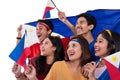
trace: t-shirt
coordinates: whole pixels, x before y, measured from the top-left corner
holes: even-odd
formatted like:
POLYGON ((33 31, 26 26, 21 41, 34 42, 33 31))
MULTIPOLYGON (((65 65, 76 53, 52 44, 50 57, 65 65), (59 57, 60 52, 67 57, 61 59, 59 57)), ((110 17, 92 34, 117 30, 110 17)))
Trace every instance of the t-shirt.
POLYGON ((72 72, 68 67, 65 61, 58 61, 54 63, 48 74, 44 80, 86 80, 88 79, 84 77, 81 72, 72 72))
POLYGON ((95 52, 94 48, 95 40, 93 40, 89 45, 91 56, 93 61, 95 61, 99 60, 99 57, 95 56, 95 52))

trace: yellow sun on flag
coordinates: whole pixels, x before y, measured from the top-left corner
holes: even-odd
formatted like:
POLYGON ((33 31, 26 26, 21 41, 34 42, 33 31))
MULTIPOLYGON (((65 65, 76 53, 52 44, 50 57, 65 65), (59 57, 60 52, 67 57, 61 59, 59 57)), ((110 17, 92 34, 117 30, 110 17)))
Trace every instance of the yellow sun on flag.
POLYGON ((118 57, 116 56, 112 56, 111 59, 111 61, 116 62, 118 61, 118 57))
POLYGON ((33 32, 33 29, 31 28, 27 31, 32 32, 33 32))

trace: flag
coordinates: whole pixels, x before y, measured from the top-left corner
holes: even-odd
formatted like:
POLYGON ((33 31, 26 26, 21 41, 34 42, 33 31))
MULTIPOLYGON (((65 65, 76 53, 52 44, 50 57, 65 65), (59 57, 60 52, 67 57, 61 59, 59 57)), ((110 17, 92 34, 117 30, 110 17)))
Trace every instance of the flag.
POLYGON ((25 25, 22 26, 22 34, 24 34, 22 38, 15 48, 10 54, 9 57, 12 59, 16 62, 24 67, 25 67, 27 58, 32 58, 38 55, 39 55, 40 52, 39 41, 35 33, 36 31, 36 27, 25 24, 25 25))
MULTIPOLYGON (((115 31, 119 33, 120 33, 120 10, 118 9, 119 10, 109 9, 99 9, 95 10, 90 10, 85 13, 88 13, 92 15, 96 18, 97 22, 96 28, 92 31, 93 37, 96 38, 98 33, 103 30, 108 29, 115 31)), ((37 41, 36 42, 37 37, 35 38, 34 37, 36 36, 36 33, 35 33, 37 21, 30 21, 32 22, 25 23, 24 27, 25 25, 27 29, 26 30, 27 31, 27 35, 26 36, 30 35, 29 34, 29 32, 34 32, 34 36, 31 36, 29 40, 28 38, 28 42, 30 40, 33 42, 31 44, 23 48, 22 48, 17 48, 17 46, 20 45, 18 46, 22 45, 20 46, 22 47, 23 44, 25 45, 24 43, 27 43, 27 40, 26 42, 22 43, 24 42, 22 42, 18 44, 15 48, 11 54, 15 53, 13 54, 15 55, 10 58, 13 58, 15 56, 21 57, 21 55, 18 55, 18 52, 22 51, 21 52, 22 55, 22 52, 26 49, 27 49, 27 53, 26 55, 28 56, 28 54, 32 54, 30 55, 29 56, 32 57, 37 55, 36 53, 40 52, 39 47, 38 49, 39 45, 37 41), (29 28, 29 27, 32 28, 34 28, 34 30, 31 29, 30 31, 29 28), (36 40, 35 41, 34 43, 34 39, 36 40), (16 48, 18 49, 17 50, 16 52, 16 48), (33 41, 31 40, 32 38, 33 40, 33 41)), ((52 18, 54 19, 49 19, 53 24, 54 25, 54 29, 52 34, 56 34, 61 36, 64 37, 68 37, 73 35, 73 32, 69 29, 67 25, 66 25, 57 18, 52 18)), ((66 18, 75 26, 77 19, 76 14, 75 16, 70 16, 66 18)), ((24 30, 23 32, 25 32, 25 29, 24 30)), ((18 61, 16 60, 15 60, 13 61, 18 61)), ((22 39, 20 40, 22 41, 22 39)))
POLYGON ((96 18, 97 23, 95 28, 92 32, 94 38, 96 38, 98 33, 103 30, 109 29, 110 30, 120 33, 120 9, 98 9, 94 10, 90 10, 86 12, 92 15, 96 18))
MULTIPOLYGON (((95 28, 92 32, 93 37, 96 38, 98 33, 101 31, 105 30, 106 29, 112 30, 116 32, 120 33, 120 9, 98 9, 94 10, 89 10, 85 12, 92 15, 96 18, 97 23, 95 28)), ((54 28, 53 32, 56 33, 57 33, 65 37, 72 36, 73 34, 73 32, 69 29, 67 25, 66 25, 57 18, 53 18, 48 20, 51 20, 54 26, 54 28)), ((73 16, 68 16, 67 18, 75 27, 77 19, 77 18, 77 14, 73 16)), ((36 26, 36 21, 32 21, 34 22, 29 23, 29 25, 33 25, 36 26)))
POLYGON ((24 35, 18 44, 15 48, 11 53, 9 56, 9 57, 19 64, 23 66, 24 66, 25 62, 25 61, 27 57, 24 53, 23 51, 24 49, 24 45, 25 35, 24 35), (22 53, 23 53, 23 54, 22 55, 22 53), (20 58, 20 56, 21 56, 21 57, 20 58))
POLYGON ((120 80, 120 51, 118 52, 117 52, 111 55, 104 58, 104 61, 107 67, 107 69, 109 73, 111 80, 120 80))
POLYGON ((50 18, 50 10, 54 9, 55 7, 51 0, 48 0, 47 5, 44 12, 43 19, 46 18, 50 18))

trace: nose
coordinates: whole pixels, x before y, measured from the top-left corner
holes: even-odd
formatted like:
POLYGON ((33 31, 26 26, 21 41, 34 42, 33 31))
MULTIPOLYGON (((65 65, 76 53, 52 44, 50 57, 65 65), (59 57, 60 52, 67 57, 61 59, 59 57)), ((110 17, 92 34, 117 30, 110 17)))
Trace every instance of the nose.
POLYGON ((94 48, 98 46, 98 42, 95 42, 94 47, 94 48))

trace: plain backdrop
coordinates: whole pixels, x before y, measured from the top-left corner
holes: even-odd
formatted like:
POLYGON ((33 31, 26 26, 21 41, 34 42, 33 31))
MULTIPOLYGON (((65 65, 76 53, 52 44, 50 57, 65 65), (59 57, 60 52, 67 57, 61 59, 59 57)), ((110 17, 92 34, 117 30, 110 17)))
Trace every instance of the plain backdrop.
MULTIPOLYGON (((0 0, 0 27, 1 25, 0 34, 0 68, 0 80, 16 80, 12 72, 11 73, 11 69, 13 65, 14 61, 12 60, 8 57, 11 51, 15 48, 16 44, 17 31, 17 27, 21 24, 25 24, 23 23, 34 21, 42 18, 43 14, 47 1, 48 0, 0 0)), ((119 0, 53 0, 59 9, 60 10, 65 12, 66 14, 66 16, 71 16, 76 15, 80 13, 85 12, 88 10, 101 9, 120 9, 119 2, 119 0)), ((57 18, 57 10, 55 9, 51 11, 52 18, 57 18)))

